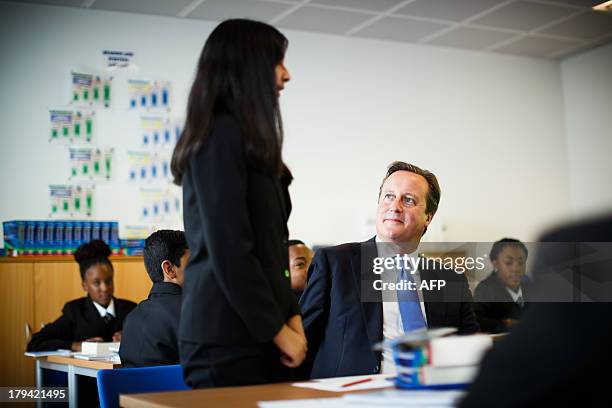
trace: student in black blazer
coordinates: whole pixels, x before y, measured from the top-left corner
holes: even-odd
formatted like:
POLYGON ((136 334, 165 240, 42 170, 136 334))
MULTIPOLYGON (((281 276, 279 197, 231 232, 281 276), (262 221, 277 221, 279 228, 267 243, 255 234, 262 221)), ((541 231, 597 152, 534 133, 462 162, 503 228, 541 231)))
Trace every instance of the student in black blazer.
POLYGON ((227 20, 215 28, 204 45, 188 101, 186 125, 172 156, 171 168, 176 183, 183 186, 184 225, 191 256, 186 268, 179 336, 179 350, 186 383, 194 388, 263 383, 282 380, 283 365, 296 368, 305 358, 306 342, 298 307, 290 288, 287 246, 287 222, 290 204, 287 187, 291 177, 282 160, 282 125, 278 97, 290 77, 283 63, 288 40, 277 30, 266 24, 248 20, 227 20))
POLYGON ((67 349, 80 352, 82 341, 120 341, 124 317, 137 305, 130 301, 119 299, 113 297, 113 268, 109 258, 111 252, 110 248, 101 240, 94 240, 89 243, 81 245, 74 254, 75 259, 79 265, 83 288, 89 296, 67 302, 62 311, 62 315, 55 321, 46 325, 40 332, 34 334, 28 345, 28 351, 44 351, 60 349, 67 349))
POLYGON ((605 374, 612 363, 612 256, 612 214, 603 217, 561 227, 543 236, 534 270, 534 299, 526 310, 518 326, 486 355, 476 378, 460 407, 528 407, 561 406, 597 407, 606 406, 609 399, 610 376, 605 374))
POLYGON ((494 243, 489 254, 495 270, 485 279, 479 283, 474 292, 474 308, 481 330, 491 333, 500 333, 509 331, 517 323, 524 308, 531 294, 531 282, 525 275, 528 251, 525 245, 516 239, 504 238, 494 243))
POLYGON ((174 364, 179 364, 178 339, 178 330, 181 307, 181 294, 184 278, 184 270, 189 258, 189 253, 184 231, 159 230, 150 235, 145 241, 144 254, 144 261, 147 272, 153 282, 153 286, 147 299, 140 303, 125 319, 120 350, 119 353, 123 367, 137 367, 174 364))

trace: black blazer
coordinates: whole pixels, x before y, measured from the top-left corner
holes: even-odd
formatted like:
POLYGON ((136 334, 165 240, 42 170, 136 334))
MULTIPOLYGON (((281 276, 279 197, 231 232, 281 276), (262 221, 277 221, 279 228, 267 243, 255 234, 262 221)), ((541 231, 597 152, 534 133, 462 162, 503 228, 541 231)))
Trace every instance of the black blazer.
POLYGON ((572 283, 577 302, 532 302, 523 314, 520 324, 485 356, 478 375, 461 407, 576 406, 600 406, 609 400, 609 377, 604 371, 612 365, 612 307, 610 286, 612 282, 612 215, 605 218, 563 228, 543 236, 542 241, 561 243, 540 249, 534 269, 534 295, 539 300, 545 299, 562 300, 566 287, 562 282, 572 283), (591 245, 582 243, 605 243, 604 250, 594 257, 591 245), (583 296, 588 296, 593 302, 584 302, 583 296))
POLYGON ((34 334, 27 347, 27 351, 47 351, 61 349, 71 349, 72 343, 82 341, 94 337, 102 337, 105 341, 110 342, 114 333, 122 330, 124 318, 137 304, 127 300, 114 298, 115 317, 108 325, 101 316, 89 297, 84 297, 66 303, 62 310, 62 315, 55 321, 44 326, 42 330, 34 334))
POLYGON ((123 367, 137 367, 161 365, 179 364, 178 340, 177 339, 181 308, 181 287, 177 284, 166 282, 158 282, 153 285, 147 300, 140 303, 125 319, 119 353, 123 367))
POLYGON ((246 161, 244 133, 238 122, 228 115, 217 117, 206 145, 193 155, 183 176, 183 198, 185 231, 190 251, 190 259, 185 271, 179 340, 208 345, 246 345, 271 341, 288 319, 300 312, 290 288, 287 243, 288 232, 286 225, 290 206, 287 186, 282 185, 278 177, 264 174, 246 161))
MULTIPOLYGON (((372 273, 372 261, 377 255, 376 243, 373 239, 364 243, 350 243, 318 250, 309 268, 307 286, 300 300, 304 325, 308 341, 308 358, 303 370, 306 375, 315 378, 371 374, 379 372, 382 353, 371 350, 373 345, 383 340, 383 318, 382 295, 380 291, 375 291, 372 282, 379 277, 372 273)), ((447 286, 441 291, 423 291, 428 327, 452 326, 458 328, 461 333, 473 333, 479 330, 472 307, 472 299, 465 275, 447 271, 420 269, 421 281, 443 279, 447 281, 447 286)))
MULTIPOLYGON (((509 331, 504 323, 504 319, 513 319, 518 320, 527 304, 525 303, 522 308, 512 299, 505 286, 500 280, 497 273, 494 270, 488 277, 479 283, 474 292, 474 310, 481 330, 492 333, 499 333, 509 331)), ((530 282, 525 280, 521 284, 522 297, 525 302, 529 301, 531 293, 531 286, 530 282)))

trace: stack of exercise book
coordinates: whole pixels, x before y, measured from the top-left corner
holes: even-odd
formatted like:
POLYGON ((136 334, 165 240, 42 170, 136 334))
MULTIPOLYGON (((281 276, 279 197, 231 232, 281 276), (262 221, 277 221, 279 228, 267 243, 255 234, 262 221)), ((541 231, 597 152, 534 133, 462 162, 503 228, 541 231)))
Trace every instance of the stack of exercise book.
POLYGON ((393 347, 393 354, 397 369, 396 385, 400 388, 437 388, 441 389, 465 387, 474 379, 478 371, 479 364, 485 353, 492 345, 492 340, 489 335, 479 334, 478 335, 462 336, 458 335, 434 338, 420 344, 416 344, 412 342, 396 342, 393 347))

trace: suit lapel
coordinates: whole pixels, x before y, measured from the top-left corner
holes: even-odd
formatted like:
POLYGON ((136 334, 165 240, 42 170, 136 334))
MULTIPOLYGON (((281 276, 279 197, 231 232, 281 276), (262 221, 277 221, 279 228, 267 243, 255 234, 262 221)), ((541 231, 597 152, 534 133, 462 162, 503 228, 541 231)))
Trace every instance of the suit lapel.
POLYGON ((95 327, 104 327, 104 321, 100 315, 93 302, 89 295, 86 299, 85 314, 86 319, 95 327))
POLYGON ((379 277, 373 274, 372 269, 373 259, 377 256, 376 245, 373 237, 371 240, 361 243, 354 251, 351 257, 351 265, 355 286, 357 288, 363 320, 366 331, 370 344, 373 345, 382 341, 382 295, 380 291, 374 290, 372 283, 379 277))

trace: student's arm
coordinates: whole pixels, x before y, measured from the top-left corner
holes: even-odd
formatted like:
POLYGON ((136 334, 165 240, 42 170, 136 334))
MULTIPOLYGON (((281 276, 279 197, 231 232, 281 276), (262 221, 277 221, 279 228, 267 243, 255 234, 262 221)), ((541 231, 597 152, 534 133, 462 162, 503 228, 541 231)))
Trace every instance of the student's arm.
POLYGON ((64 306, 61 316, 55 321, 44 326, 42 330, 34 334, 27 347, 27 351, 51 351, 59 349, 66 349, 71 350, 74 339, 74 334, 73 321, 70 317, 70 312, 68 311, 66 306, 64 306))
POLYGON ((496 307, 496 303, 490 302, 479 301, 475 298, 474 308, 477 318, 479 324, 481 328, 484 332, 495 333, 503 332, 508 330, 503 319, 492 317, 492 310, 496 307))

